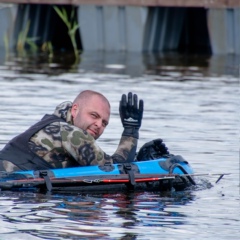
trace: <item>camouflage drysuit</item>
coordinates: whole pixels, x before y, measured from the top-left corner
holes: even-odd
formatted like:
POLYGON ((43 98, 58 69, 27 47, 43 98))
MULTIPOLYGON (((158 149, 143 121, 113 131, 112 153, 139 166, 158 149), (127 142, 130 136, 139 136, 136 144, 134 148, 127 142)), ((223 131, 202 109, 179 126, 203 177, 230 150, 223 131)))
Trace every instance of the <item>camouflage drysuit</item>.
MULTIPOLYGON (((64 168, 77 166, 103 165, 107 162, 114 163, 119 163, 131 161, 133 160, 137 146, 137 139, 129 136, 122 136, 118 147, 115 153, 111 156, 107 155, 96 143, 95 139, 85 131, 73 125, 71 113, 72 102, 64 102, 56 107, 53 116, 59 117, 62 121, 54 121, 33 134, 28 141, 27 145, 28 151, 39 157, 49 164, 50 168, 64 168)), ((26 168, 17 167, 8 159, 3 159, 0 153, 0 161, 2 170, 8 171, 8 172, 22 169, 26 170, 26 168)))

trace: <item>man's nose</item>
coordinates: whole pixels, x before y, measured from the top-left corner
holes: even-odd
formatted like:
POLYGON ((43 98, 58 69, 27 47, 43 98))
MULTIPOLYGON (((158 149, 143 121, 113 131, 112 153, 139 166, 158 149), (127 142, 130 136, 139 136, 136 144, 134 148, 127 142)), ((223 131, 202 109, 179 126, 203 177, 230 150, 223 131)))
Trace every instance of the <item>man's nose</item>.
POLYGON ((99 129, 102 125, 102 120, 101 119, 97 119, 95 122, 95 124, 99 129))

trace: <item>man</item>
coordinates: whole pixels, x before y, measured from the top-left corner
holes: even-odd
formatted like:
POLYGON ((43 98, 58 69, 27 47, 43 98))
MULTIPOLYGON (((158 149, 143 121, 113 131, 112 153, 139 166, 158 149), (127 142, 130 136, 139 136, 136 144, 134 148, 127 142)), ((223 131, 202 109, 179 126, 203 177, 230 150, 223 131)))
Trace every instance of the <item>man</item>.
POLYGON ((108 101, 102 94, 91 90, 87 90, 80 93, 73 102, 65 102, 56 107, 54 114, 50 115, 46 115, 37 123, 24 132, 13 139, 0 151, 0 170, 9 172, 19 170, 33 170, 57 168, 64 168, 78 166, 103 165, 106 163, 120 163, 133 161, 136 151, 139 134, 143 113, 143 100, 138 101, 137 94, 128 93, 127 97, 124 93, 120 102, 119 109, 121 119, 124 130, 118 147, 115 153, 111 157, 102 151, 96 143, 95 140, 99 138, 105 129, 109 122, 110 114, 110 105, 108 101))

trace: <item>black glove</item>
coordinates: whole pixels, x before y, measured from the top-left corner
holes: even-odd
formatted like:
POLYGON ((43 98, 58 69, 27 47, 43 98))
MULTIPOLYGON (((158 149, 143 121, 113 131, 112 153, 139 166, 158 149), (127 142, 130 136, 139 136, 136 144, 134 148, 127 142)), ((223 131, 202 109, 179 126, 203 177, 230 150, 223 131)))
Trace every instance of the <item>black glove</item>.
POLYGON ((154 144, 154 148, 161 156, 164 155, 169 154, 168 148, 167 148, 165 144, 164 144, 162 139, 157 139, 153 140, 154 144))
POLYGON ((165 144, 164 144, 162 139, 155 139, 143 145, 140 149, 136 157, 136 160, 139 161, 146 160, 150 160, 157 159, 165 155, 169 155, 169 153, 168 149, 165 144))
POLYGON ((139 100, 139 108, 138 105, 138 98, 136 94, 132 95, 131 91, 128 94, 128 100, 125 94, 122 95, 122 99, 121 99, 119 107, 119 111, 123 127, 124 127, 123 136, 131 136, 138 139, 139 138, 139 134, 138 132, 141 125, 142 118, 144 105, 143 100, 139 100))

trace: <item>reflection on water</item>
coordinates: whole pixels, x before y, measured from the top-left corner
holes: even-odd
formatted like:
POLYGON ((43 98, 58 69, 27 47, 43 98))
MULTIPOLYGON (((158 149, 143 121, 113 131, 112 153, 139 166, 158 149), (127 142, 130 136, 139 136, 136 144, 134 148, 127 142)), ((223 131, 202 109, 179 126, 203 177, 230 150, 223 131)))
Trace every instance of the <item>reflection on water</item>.
POLYGON ((191 80, 191 76, 210 76, 217 76, 222 75, 239 77, 239 68, 240 56, 236 55, 222 55, 216 56, 194 55, 190 56, 186 55, 180 55, 175 53, 171 54, 153 54, 129 53, 127 54, 123 52, 118 53, 112 52, 103 52, 99 51, 95 52, 88 52, 81 55, 80 59, 76 61, 74 55, 67 53, 59 54, 50 59, 47 55, 39 54, 33 54, 26 57, 14 55, 7 57, 4 55, 4 51, 0 49, 0 66, 6 66, 8 70, 17 71, 23 73, 32 73, 53 75, 57 75, 68 72, 75 73, 84 72, 114 74, 119 74, 134 77, 138 77, 147 74, 164 76, 168 77, 167 80, 177 80, 182 81, 191 80))
POLYGON ((63 194, 45 195, 33 193, 0 192, 0 239, 151 239, 238 239, 239 231, 239 116, 239 58, 235 56, 224 56, 212 57, 204 56, 158 55, 124 54, 94 52, 83 54, 80 63, 75 63, 70 55, 56 56, 53 62, 43 56, 32 56, 28 58, 12 57, 6 61, 0 53, 0 100, 1 104, 0 113, 0 148, 13 137, 41 118, 46 113, 52 113, 56 105, 63 101, 73 100, 78 92, 85 89, 92 89, 104 93, 112 104, 112 113, 109 125, 99 142, 100 147, 110 154, 116 149, 122 129, 118 113, 118 105, 121 94, 132 90, 145 100, 144 117, 140 133, 139 146, 155 138, 163 138, 172 153, 181 155, 189 161, 196 173, 215 173, 230 172, 216 185, 217 175, 199 176, 196 180, 198 184, 197 188, 182 192, 160 193, 156 192, 105 194, 63 194))
POLYGON ((7 192, 1 196, 0 209, 1 215, 4 220, 1 226, 1 233, 6 234, 24 232, 34 236, 39 236, 45 239, 57 237, 63 239, 76 236, 87 237, 107 237, 110 235, 112 239, 127 236, 132 237, 136 236, 143 237, 150 227, 152 230, 148 234, 149 237, 158 235, 157 228, 162 227, 177 226, 185 224, 186 216, 178 211, 179 206, 190 204, 195 198, 190 192, 168 193, 161 194, 157 193, 137 193, 139 194, 130 193, 126 194, 122 193, 117 194, 95 195, 94 194, 77 196, 57 195, 49 196, 30 193, 24 193, 20 194, 7 192))

